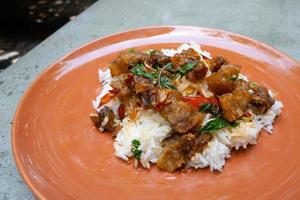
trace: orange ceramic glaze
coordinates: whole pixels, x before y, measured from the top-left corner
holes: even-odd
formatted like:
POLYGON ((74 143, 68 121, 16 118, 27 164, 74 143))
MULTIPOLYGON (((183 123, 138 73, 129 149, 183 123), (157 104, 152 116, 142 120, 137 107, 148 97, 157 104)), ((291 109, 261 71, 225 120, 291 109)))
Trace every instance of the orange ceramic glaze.
POLYGON ((24 179, 38 199, 190 199, 300 199, 300 193, 300 105, 300 67, 298 63, 287 56, 272 48, 259 42, 239 35, 218 30, 193 27, 170 27, 144 28, 116 34, 90 43, 76 50, 58 61, 50 67, 32 84, 23 97, 17 109, 13 123, 12 136, 13 151, 17 165, 24 179), (210 172, 207 168, 187 173, 169 173, 152 166, 151 170, 140 169, 136 170, 132 166, 114 156, 113 140, 109 134, 101 134, 94 127, 89 118, 89 113, 93 111, 91 102, 98 94, 102 87, 98 81, 97 69, 106 67, 110 60, 116 56, 119 51, 129 48, 147 49, 176 48, 181 43, 192 41, 200 44, 204 50, 210 51, 213 56, 220 55, 224 56, 232 62, 243 66, 242 71, 251 80, 264 85, 278 93, 277 97, 284 105, 283 111, 276 121, 272 135, 262 132, 256 145, 249 148, 245 151, 233 151, 222 172, 210 172))

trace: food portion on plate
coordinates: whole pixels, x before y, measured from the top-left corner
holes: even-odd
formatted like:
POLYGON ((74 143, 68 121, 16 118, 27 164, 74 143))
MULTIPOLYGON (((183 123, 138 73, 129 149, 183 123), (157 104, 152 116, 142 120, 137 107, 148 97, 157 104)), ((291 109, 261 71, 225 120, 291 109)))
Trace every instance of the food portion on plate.
POLYGON ((213 57, 207 52, 202 50, 198 44, 190 44, 183 44, 177 49, 168 49, 139 51, 134 49, 129 49, 122 52, 110 62, 107 70, 99 70, 99 78, 103 87, 101 92, 93 102, 96 112, 89 115, 96 127, 102 132, 110 132, 114 139, 115 155, 124 160, 130 162, 136 167, 140 164, 145 168, 150 169, 150 163, 156 164, 160 169, 170 172, 177 170, 189 168, 201 168, 210 167, 210 171, 217 170, 221 171, 232 149, 247 148, 248 144, 254 145, 262 129, 272 133, 274 119, 280 113, 283 106, 281 102, 275 99, 275 95, 265 87, 250 81, 240 73, 241 66, 221 56, 213 57))

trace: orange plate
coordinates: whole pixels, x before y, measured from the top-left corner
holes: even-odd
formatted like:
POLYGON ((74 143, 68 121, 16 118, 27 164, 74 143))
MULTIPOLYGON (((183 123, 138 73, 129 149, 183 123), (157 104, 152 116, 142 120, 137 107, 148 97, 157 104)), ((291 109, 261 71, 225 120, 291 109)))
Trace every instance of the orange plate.
POLYGON ((76 50, 58 61, 44 72, 31 86, 27 91, 20 102, 15 115, 12 131, 13 152, 20 172, 30 188, 39 199, 155 199, 159 198, 168 199, 267 199, 300 199, 300 133, 300 107, 298 103, 300 99, 300 65, 289 57, 266 45, 243 36, 218 30, 193 27, 170 27, 153 27, 138 29, 109 36, 90 43, 76 50), (170 173, 159 170, 154 166, 149 170, 140 169, 136 170, 130 165, 114 156, 113 140, 109 134, 100 134, 93 126, 88 116, 93 110, 91 102, 97 95, 101 89, 98 79, 97 70, 104 67, 122 50, 133 47, 144 50, 150 48, 176 48, 181 43, 193 41, 201 45, 214 56, 219 55, 225 56, 233 63, 242 64, 242 73, 247 75, 249 79, 264 85, 278 93, 278 99, 282 101, 284 105, 283 112, 276 121, 273 134, 262 133, 259 137, 257 144, 244 151, 232 152, 232 156, 227 162, 222 173, 216 172, 211 173, 207 168, 184 174, 178 172, 170 173))

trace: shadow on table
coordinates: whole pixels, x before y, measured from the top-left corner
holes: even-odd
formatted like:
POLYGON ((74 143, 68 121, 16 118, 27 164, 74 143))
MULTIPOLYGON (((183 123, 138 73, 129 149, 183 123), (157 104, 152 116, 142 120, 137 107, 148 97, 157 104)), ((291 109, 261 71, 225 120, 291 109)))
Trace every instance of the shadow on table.
POLYGON ((23 55, 34 47, 66 23, 71 20, 97 0, 10 0, 8 1, 4 1, 0 3, 0 22, 1 26, 0 33, 0 70, 3 70, 11 64, 17 61, 19 57, 23 55))

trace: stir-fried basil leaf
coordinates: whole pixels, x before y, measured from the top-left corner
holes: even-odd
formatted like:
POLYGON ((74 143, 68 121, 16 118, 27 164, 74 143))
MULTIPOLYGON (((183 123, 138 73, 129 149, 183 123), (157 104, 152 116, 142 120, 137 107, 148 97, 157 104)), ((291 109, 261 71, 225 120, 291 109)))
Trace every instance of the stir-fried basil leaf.
POLYGON ((220 113, 220 109, 219 105, 212 103, 203 103, 200 108, 199 111, 202 112, 208 112, 216 116, 217 115, 220 113))
POLYGON ((170 83, 171 81, 171 79, 169 77, 165 76, 161 76, 160 79, 160 85, 165 88, 170 89, 178 89, 170 83))
POLYGON ((132 69, 129 70, 135 75, 142 76, 142 77, 151 79, 156 80, 157 78, 159 79, 160 83, 161 86, 168 89, 176 89, 176 87, 171 84, 171 79, 169 77, 165 76, 161 76, 158 78, 158 74, 160 73, 156 72, 148 72, 145 70, 145 66, 142 64, 134 64, 132 69))
POLYGON ((182 75, 184 75, 188 72, 194 68, 195 68, 198 63, 196 62, 192 62, 194 63, 188 63, 184 66, 180 68, 177 70, 179 74, 180 73, 182 75))
POLYGON ((141 76, 145 78, 154 79, 156 79, 158 75, 158 73, 152 73, 148 72, 145 70, 145 66, 142 64, 134 64, 132 69, 130 69, 131 72, 136 75, 141 76))
POLYGON ((174 70, 172 63, 167 63, 165 66, 167 70, 171 72, 175 72, 175 68, 174 70))
POLYGON ((137 148, 141 145, 141 144, 139 140, 135 139, 133 141, 132 139, 131 146, 132 144, 131 152, 132 152, 134 157, 139 160, 141 155, 142 151, 137 148))
POLYGON ((136 148, 138 148, 141 144, 139 140, 135 139, 133 141, 132 139, 132 143, 131 141, 133 147, 136 148))
POLYGON ((198 132, 203 133, 210 133, 226 127, 235 127, 239 125, 237 122, 235 122, 231 123, 220 117, 219 117, 210 121, 203 126, 197 129, 198 132))
POLYGON ((200 108, 199 111, 202 112, 206 112, 210 111, 210 110, 212 107, 212 103, 203 103, 200 108))

